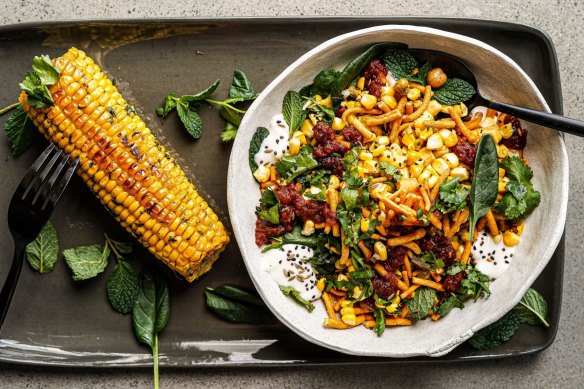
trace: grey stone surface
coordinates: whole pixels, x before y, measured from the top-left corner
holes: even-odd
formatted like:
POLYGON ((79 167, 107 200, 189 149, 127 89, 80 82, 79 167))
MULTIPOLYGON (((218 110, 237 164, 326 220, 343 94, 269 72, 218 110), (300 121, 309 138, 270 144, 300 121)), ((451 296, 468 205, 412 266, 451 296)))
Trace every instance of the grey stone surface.
MULTIPOLYGON (((584 266, 581 260, 584 201, 584 166, 580 160, 584 150, 584 141, 568 134, 566 140, 571 166, 563 304, 558 336, 550 348, 536 356, 494 361, 459 364, 407 364, 396 366, 381 366, 296 368, 161 370, 161 387, 279 387, 367 387, 393 386, 401 382, 408 387, 491 387, 506 388, 554 387, 573 388, 584 387, 582 368, 584 364, 584 306, 581 302, 584 297, 584 266)), ((581 1, 547 0, 490 0, 455 2, 433 0, 398 2, 317 1, 283 0, 276 2, 252 0, 230 1, 147 0, 143 1, 80 0, 64 2, 40 0, 11 2, 2 0, 0 4, 0 24, 38 21, 107 18, 192 17, 355 15, 397 16, 450 16, 494 19, 529 24, 545 30, 552 38, 558 52, 562 81, 565 114, 584 120, 583 98, 580 94, 584 89, 584 49, 582 41, 584 5, 581 1)), ((13 388, 67 387, 72 388, 99 387, 151 387, 151 370, 145 369, 102 370, 57 369, 15 366, 0 364, 0 387, 13 388)))

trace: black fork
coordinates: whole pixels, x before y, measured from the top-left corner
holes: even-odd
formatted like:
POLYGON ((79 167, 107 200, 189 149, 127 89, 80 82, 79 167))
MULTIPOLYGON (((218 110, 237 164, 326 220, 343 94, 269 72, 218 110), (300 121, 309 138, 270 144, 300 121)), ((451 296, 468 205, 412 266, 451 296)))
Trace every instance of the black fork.
POLYGON ((48 221, 77 166, 78 160, 70 161, 70 156, 62 156, 60 150, 51 144, 34 163, 24 177, 13 195, 8 211, 8 224, 14 243, 14 255, 13 262, 5 282, 0 293, 0 330, 8 311, 22 267, 26 245, 34 240, 48 221))

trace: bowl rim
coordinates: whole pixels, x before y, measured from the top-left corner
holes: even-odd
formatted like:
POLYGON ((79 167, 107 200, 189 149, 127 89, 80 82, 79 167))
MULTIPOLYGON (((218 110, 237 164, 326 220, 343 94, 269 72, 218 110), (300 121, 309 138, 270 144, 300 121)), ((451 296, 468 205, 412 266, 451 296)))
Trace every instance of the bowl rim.
MULTIPOLYGON (((559 136, 561 172, 561 199, 557 206, 558 212, 551 239, 542 254, 545 260, 540 260, 514 297, 510 299, 495 312, 491 312, 488 316, 476 322, 466 331, 451 338, 424 352, 411 352, 405 351, 399 354, 382 351, 376 352, 362 351, 358 349, 331 344, 292 325, 271 302, 262 287, 262 283, 251 270, 248 265, 249 258, 243 242, 249 238, 242 229, 242 225, 238 220, 236 207, 234 201, 238 189, 237 176, 234 169, 240 164, 235 159, 233 151, 230 157, 227 180, 227 198, 229 213, 235 237, 241 252, 245 264, 251 279, 263 300, 275 316, 290 329, 303 338, 315 344, 337 351, 352 355, 384 357, 409 357, 425 355, 434 357, 438 357, 446 354, 468 339, 479 330, 496 321, 516 305, 549 261, 561 239, 565 225, 567 210, 569 183, 569 169, 567 153, 563 136, 559 136)), ((293 71, 307 60, 324 50, 349 39, 376 33, 390 31, 401 31, 421 33, 442 37, 471 44, 490 52, 503 60, 524 78, 531 88, 537 99, 547 112, 552 112, 543 96, 531 78, 508 56, 499 50, 479 40, 463 35, 434 28, 411 25, 387 24, 357 30, 334 37, 318 45, 304 54, 286 68, 273 80, 268 84, 248 109, 249 114, 244 116, 240 128, 245 128, 256 108, 261 105, 267 94, 293 71)), ((233 148, 248 146, 241 143, 241 137, 236 137, 233 148)))

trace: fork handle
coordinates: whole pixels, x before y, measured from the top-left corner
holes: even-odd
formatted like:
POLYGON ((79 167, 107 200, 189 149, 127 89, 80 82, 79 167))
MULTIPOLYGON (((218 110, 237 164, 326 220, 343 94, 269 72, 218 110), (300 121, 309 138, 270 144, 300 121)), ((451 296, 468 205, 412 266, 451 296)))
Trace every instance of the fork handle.
POLYGON ((19 278, 23 263, 25 249, 26 245, 15 243, 15 248, 13 262, 7 277, 0 293, 0 331, 8 311, 19 278))

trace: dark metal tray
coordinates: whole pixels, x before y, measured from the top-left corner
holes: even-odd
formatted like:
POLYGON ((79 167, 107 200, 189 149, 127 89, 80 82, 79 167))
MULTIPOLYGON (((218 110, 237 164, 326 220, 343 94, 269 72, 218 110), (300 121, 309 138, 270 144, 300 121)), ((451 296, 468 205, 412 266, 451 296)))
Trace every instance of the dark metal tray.
MULTIPOLYGON (((130 96, 154 128, 159 128, 198 179, 198 186, 212 198, 228 226, 225 184, 230 145, 222 144, 218 136, 223 125, 215 109, 204 107, 200 110, 205 125, 202 139, 194 142, 180 127, 174 115, 162 124, 153 114, 167 92, 186 94, 201 90, 219 77, 223 83, 215 95, 226 96, 234 68, 244 70, 258 92, 287 66, 306 51, 329 38, 349 31, 381 24, 409 24, 433 27, 474 37, 492 45, 509 55, 532 77, 554 112, 562 113, 562 100, 556 55, 550 38, 544 32, 523 25, 479 20, 419 18, 310 18, 306 19, 166 20, 33 24, 0 27, 0 60, 2 64, 0 106, 14 102, 19 92, 18 82, 29 68, 34 55, 60 56, 70 45, 83 49, 104 67, 126 96, 130 96)), ((61 258, 54 271, 46 275, 35 274, 27 266, 23 272, 8 317, 0 335, 0 360, 25 364, 102 367, 146 366, 152 363, 149 350, 138 345, 132 333, 130 317, 115 313, 110 307, 105 294, 106 275, 112 270, 112 263, 98 279, 75 283, 61 258)), ((236 244, 232 242, 210 273, 191 285, 170 275, 172 306, 171 318, 160 338, 161 366, 239 366, 392 362, 404 361, 397 359, 363 358, 345 355, 310 344, 280 324, 259 326, 228 324, 216 318, 204 308, 203 288, 227 282, 252 286, 236 244)), ((442 358, 414 358, 407 361, 459 361, 513 356, 541 351, 554 342, 561 306, 564 244, 562 240, 552 259, 534 285, 550 303, 550 328, 523 326, 509 343, 488 351, 477 351, 464 344, 442 358)), ((74 178, 53 218, 60 235, 61 249, 83 244, 103 243, 103 232, 121 240, 131 239, 95 199, 79 178, 74 178)), ((6 212, 13 190, 26 170, 45 145, 41 142, 18 159, 11 159, 7 139, 0 140, 0 162, 3 188, 0 192, 0 220, 4 233, 0 235, 0 250, 4 258, 0 263, 0 280, 7 274, 12 245, 6 222, 6 212)), ((143 249, 138 249, 135 268, 156 260, 143 249)))

